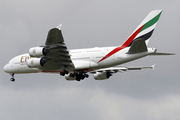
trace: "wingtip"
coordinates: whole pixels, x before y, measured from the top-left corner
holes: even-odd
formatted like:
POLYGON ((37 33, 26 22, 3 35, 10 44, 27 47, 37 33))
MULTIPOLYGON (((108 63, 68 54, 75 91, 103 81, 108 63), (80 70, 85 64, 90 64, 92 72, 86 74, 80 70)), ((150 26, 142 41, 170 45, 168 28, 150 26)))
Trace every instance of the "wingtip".
POLYGON ((58 28, 60 31, 63 24, 60 24, 60 25, 55 28, 58 28))
POLYGON ((158 9, 151 11, 154 12, 159 12, 159 13, 164 11, 162 10, 164 9, 158 9))
POLYGON ((155 68, 155 64, 150 67, 154 70, 155 68))

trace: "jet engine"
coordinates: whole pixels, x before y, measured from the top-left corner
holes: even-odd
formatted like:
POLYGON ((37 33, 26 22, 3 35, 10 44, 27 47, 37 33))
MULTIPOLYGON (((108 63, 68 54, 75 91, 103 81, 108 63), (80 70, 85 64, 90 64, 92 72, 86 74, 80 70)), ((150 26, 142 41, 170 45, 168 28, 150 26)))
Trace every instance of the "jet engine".
POLYGON ((97 80, 103 80, 107 79, 111 76, 113 75, 109 72, 96 72, 96 74, 94 74, 94 79, 97 80))
POLYGON ((38 68, 44 66, 44 65, 46 62, 46 60, 41 58, 32 58, 28 60, 27 59, 26 63, 28 67, 33 68, 38 68))
POLYGON ((29 55, 32 57, 38 57, 46 55, 48 52, 48 50, 46 48, 42 47, 32 47, 34 48, 30 48, 29 51, 29 55))

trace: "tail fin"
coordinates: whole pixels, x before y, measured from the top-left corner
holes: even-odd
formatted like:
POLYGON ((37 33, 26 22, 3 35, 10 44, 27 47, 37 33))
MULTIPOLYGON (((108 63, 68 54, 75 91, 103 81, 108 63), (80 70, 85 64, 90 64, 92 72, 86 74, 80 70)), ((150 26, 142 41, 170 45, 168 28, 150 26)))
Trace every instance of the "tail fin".
POLYGON ((162 12, 162 10, 153 10, 155 11, 151 11, 147 16, 140 24, 130 36, 123 45, 125 47, 131 46, 134 41, 140 39, 144 39, 146 43, 146 45, 147 45, 155 28, 160 16, 162 12))
POLYGON ((130 47, 134 41, 137 41, 130 50, 129 50, 128 54, 136 53, 140 52, 147 51, 147 45, 158 21, 160 16, 162 12, 162 10, 153 10, 155 11, 151 11, 148 15, 135 30, 125 42, 123 45, 116 48, 110 52, 104 57, 98 62, 100 62, 111 56, 122 49, 126 47, 130 47), (138 48, 138 49, 135 48, 139 47, 138 48), (138 41, 136 40, 140 40, 138 41), (141 46, 142 45, 144 46, 141 46))

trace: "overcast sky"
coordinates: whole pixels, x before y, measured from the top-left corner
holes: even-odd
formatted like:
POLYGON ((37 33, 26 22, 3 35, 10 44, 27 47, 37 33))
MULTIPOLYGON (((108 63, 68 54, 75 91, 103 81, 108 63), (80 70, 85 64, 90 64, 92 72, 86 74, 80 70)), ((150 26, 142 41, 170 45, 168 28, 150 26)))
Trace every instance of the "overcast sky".
POLYGON ((35 74, 15 75, 16 82, 12 83, 10 80, 10 75, 5 73, 1 70, 0 75, 0 119, 3 120, 133 120, 180 120, 180 68, 179 70, 180 53, 179 41, 180 13, 179 0, 173 0, 169 1, 161 0, 111 0, 36 0, 0 0, 0 21, 1 61, 0 65, 1 69, 10 59, 20 54, 27 53, 30 48, 44 44, 49 30, 63 23, 62 30, 66 45, 69 49, 108 46, 114 46, 121 45, 140 23, 151 10, 160 9, 164 9, 153 35, 149 43, 149 47, 153 47, 157 48, 159 52, 170 52, 178 54, 174 56, 150 56, 128 63, 121 66, 150 66, 156 63, 155 70, 130 71, 116 74, 108 80, 102 81, 96 81, 91 77, 80 82, 75 82, 66 81, 65 78, 57 74, 35 74))

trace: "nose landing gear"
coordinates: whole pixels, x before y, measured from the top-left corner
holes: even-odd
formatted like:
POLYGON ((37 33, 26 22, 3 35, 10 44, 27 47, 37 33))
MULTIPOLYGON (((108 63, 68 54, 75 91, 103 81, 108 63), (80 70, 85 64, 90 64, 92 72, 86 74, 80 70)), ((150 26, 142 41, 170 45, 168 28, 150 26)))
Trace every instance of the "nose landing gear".
POLYGON ((14 73, 11 74, 12 78, 10 80, 13 82, 15 82, 14 73))

